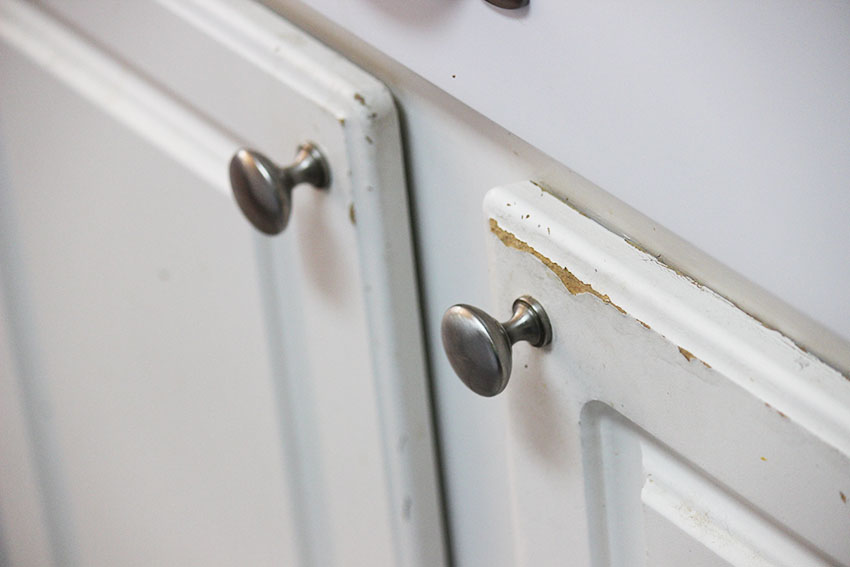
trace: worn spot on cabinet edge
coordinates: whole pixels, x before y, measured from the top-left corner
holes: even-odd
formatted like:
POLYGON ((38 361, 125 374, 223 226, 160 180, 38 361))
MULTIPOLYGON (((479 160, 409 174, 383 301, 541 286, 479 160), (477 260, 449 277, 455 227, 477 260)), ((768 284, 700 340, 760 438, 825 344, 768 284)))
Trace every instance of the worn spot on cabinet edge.
MULTIPOLYGON (((501 228, 496 220, 491 218, 489 221, 491 232, 496 235, 505 246, 533 255, 539 260, 558 277, 569 292, 573 295, 588 293, 592 295, 626 315, 629 315, 625 310, 611 300, 609 296, 596 290, 589 284, 581 280, 566 268, 557 264, 511 233, 501 228)), ((710 365, 682 347, 678 347, 680 353, 689 361, 696 360, 710 370, 710 365)), ((637 322, 647 329, 652 329, 649 325, 640 320, 635 318, 637 322)))
POLYGON ((533 255, 537 258, 559 278, 569 292, 574 295, 585 293, 591 294, 622 313, 627 314, 621 307, 612 302, 608 295, 600 293, 589 284, 582 281, 564 267, 558 265, 523 241, 519 239, 513 234, 501 228, 496 220, 491 218, 489 222, 491 231, 501 240, 504 245, 533 255))

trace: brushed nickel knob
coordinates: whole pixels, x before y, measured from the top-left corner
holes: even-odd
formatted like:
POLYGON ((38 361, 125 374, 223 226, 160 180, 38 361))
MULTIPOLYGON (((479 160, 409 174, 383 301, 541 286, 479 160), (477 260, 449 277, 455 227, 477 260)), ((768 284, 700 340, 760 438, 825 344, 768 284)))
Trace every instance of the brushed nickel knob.
POLYGON ((232 190, 239 207, 248 220, 260 231, 269 235, 280 234, 288 224, 292 206, 291 190, 300 183, 308 183, 317 188, 324 188, 329 185, 330 173, 325 159, 318 149, 311 143, 305 143, 298 148, 295 160, 291 165, 281 168, 261 153, 245 148, 239 149, 230 161, 229 171, 232 190))
POLYGON ((552 333, 550 321, 542 306, 532 297, 525 295, 513 301, 513 317, 507 322, 501 323, 483 311, 475 307, 463 304, 454 305, 447 310, 442 318, 441 331, 444 349, 453 368, 462 381, 477 394, 487 397, 495 396, 504 390, 510 378, 512 363, 512 345, 519 341, 527 341, 537 348, 551 343, 552 333))

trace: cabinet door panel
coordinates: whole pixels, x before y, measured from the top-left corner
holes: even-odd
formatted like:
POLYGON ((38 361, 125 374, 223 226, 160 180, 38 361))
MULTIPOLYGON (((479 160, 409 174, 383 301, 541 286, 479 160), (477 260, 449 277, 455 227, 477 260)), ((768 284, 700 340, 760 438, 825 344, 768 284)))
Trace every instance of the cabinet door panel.
POLYGON ((0 81, 0 151, 4 320, 3 398, 0 413, 0 450, 3 454, 0 545, 11 564, 100 565, 228 565, 441 564, 444 554, 397 121, 390 96, 381 85, 275 18, 267 25, 288 32, 274 48, 260 41, 271 34, 251 4, 210 5, 195 12, 162 11, 147 23, 179 28, 184 18, 218 17, 218 26, 206 28, 206 41, 218 49, 194 60, 208 82, 175 98, 168 74, 142 78, 38 9, 15 1, 0 5, 0 73, 13 81, 0 81), (227 164, 236 147, 249 144, 285 165, 302 140, 315 140, 328 156, 334 181, 328 190, 295 189, 292 222, 280 238, 263 237, 239 214, 227 187, 227 164), (43 523, 40 540, 15 527, 18 516, 43 523), (239 78, 240 98, 225 80, 238 64, 253 69, 239 78), (251 108, 251 93, 258 93, 262 102, 251 108), (277 104, 265 103, 271 87, 277 104))
POLYGON ((510 407, 509 432, 518 553, 522 565, 550 564, 556 560, 577 565, 850 565, 850 509, 846 500, 850 483, 850 381, 722 298, 587 218, 534 183, 521 183, 491 190, 485 204, 491 235, 491 263, 497 319, 505 320, 514 297, 528 293, 542 303, 553 324, 553 344, 537 350, 522 342, 514 347, 514 375, 505 393, 510 407))

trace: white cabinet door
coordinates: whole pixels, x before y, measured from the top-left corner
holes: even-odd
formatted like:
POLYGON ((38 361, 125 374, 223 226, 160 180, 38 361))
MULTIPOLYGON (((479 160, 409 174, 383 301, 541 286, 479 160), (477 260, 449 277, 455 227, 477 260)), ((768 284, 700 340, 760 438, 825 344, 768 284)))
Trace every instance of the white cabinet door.
POLYGON ((438 565, 445 559, 398 124, 392 98, 381 84, 268 12, 247 2, 85 4, 78 9, 100 9, 100 29, 118 29, 129 20, 157 46, 133 56, 133 34, 118 35, 114 49, 102 38, 86 39, 44 8, 8 0, 0 5, 0 316, 0 562, 4 565, 438 565), (240 214, 228 189, 228 161, 238 146, 250 145, 283 165, 291 161, 299 142, 317 142, 331 165, 330 189, 296 188, 291 224, 279 238, 260 236, 240 214))
POLYGON ((548 347, 534 348, 523 342, 514 346, 513 375, 504 393, 509 406, 508 432, 518 565, 625 566, 785 565, 789 567, 850 564, 850 380, 706 288, 662 264, 623 237, 615 235, 532 182, 491 189, 484 205, 489 225, 494 302, 492 316, 507 321, 514 298, 528 293, 543 305, 551 321, 554 338, 548 347))

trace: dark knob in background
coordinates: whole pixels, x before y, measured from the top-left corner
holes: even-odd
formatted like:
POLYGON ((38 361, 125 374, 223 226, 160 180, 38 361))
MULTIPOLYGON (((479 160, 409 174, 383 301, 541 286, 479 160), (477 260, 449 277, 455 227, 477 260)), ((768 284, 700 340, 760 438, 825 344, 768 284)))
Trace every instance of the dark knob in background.
POLYGON ((529 2, 529 0, 485 0, 489 3, 500 8, 507 9, 517 9, 526 6, 529 2))
POLYGON ((442 318, 441 331, 444 349, 455 372, 468 387, 482 396, 491 397, 503 391, 509 381, 512 363, 512 344, 525 339, 537 348, 551 343, 552 334, 551 325, 543 307, 534 299, 526 294, 513 302, 513 316, 508 322, 500 323, 481 309, 463 304, 455 305, 448 309, 442 318))
POLYGON ((231 186, 236 200, 246 218, 260 231, 269 235, 274 235, 283 231, 288 224, 292 206, 291 190, 300 183, 308 183, 317 188, 328 187, 330 180, 330 172, 324 157, 312 143, 305 143, 299 147, 294 163, 281 169, 261 153, 245 148, 239 149, 231 160, 229 169, 231 186))

